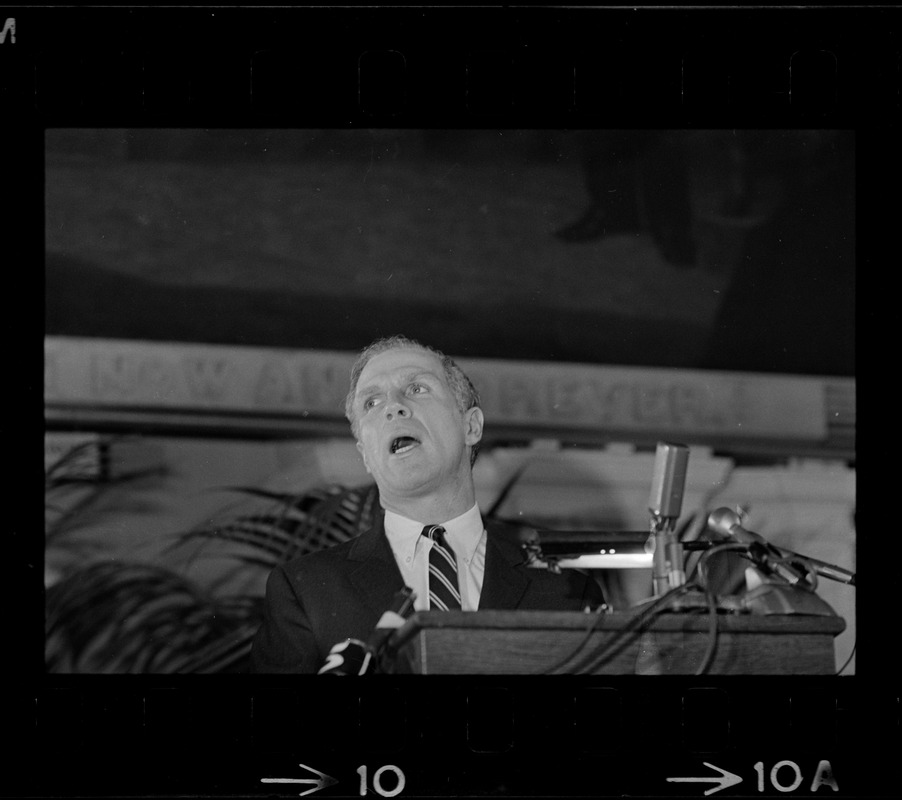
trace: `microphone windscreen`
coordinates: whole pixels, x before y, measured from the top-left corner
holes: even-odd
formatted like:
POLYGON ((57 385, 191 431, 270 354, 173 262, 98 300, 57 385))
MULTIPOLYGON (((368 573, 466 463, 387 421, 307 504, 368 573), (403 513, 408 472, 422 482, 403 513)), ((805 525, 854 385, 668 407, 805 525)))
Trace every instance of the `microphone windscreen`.
POLYGON ((682 444, 659 442, 657 446, 649 503, 649 509, 653 515, 673 519, 679 518, 686 479, 689 448, 682 444))
POLYGON ((341 675, 363 675, 372 670, 372 653, 365 643, 355 639, 348 639, 333 646, 318 674, 341 675))
POLYGON ((709 513, 707 520, 707 524, 710 529, 716 533, 724 537, 731 537, 734 527, 739 525, 741 521, 740 516, 729 508, 725 507, 721 507, 709 513))

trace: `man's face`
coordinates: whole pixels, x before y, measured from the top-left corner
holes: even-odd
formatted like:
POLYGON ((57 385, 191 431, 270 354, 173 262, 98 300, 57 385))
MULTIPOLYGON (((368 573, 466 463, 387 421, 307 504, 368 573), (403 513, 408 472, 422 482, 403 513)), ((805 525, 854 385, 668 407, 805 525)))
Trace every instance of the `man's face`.
POLYGON ((384 499, 422 497, 441 488, 451 489, 471 480, 469 448, 480 440, 482 433, 482 412, 477 407, 461 413, 438 357, 427 351, 414 348, 398 348, 378 354, 367 363, 360 375, 354 397, 354 413, 357 423, 358 446, 368 472, 373 475, 384 499))

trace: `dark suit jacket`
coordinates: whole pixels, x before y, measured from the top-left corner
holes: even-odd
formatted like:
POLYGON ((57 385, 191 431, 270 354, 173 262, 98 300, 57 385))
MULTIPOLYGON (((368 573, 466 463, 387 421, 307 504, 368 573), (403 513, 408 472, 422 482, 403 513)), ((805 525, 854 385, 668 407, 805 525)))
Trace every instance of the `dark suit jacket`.
MULTIPOLYGON (((375 526, 354 539, 315 553, 300 557, 273 569, 267 584, 264 620, 254 640, 252 651, 252 671, 262 673, 314 673, 321 667, 331 647, 349 638, 366 641, 396 593, 403 587, 403 580, 384 532, 381 513, 375 526)), ((579 610, 602 603, 601 589, 593 578, 568 569, 560 575, 526 566, 526 560, 511 526, 488 523, 485 569, 479 609, 579 610)))

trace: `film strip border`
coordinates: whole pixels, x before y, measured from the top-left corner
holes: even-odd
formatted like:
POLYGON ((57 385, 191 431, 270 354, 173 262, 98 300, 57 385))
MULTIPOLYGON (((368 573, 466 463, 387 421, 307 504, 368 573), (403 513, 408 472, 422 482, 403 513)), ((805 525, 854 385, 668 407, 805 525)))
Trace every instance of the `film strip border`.
POLYGON ((487 8, 483 9, 419 8, 9 8, 0 19, 0 101, 9 112, 34 113, 46 124, 208 125, 235 118, 252 125, 306 124, 321 127, 355 124, 401 125, 428 119, 433 125, 530 125, 554 119, 556 124, 620 127, 645 123, 686 126, 835 125, 899 120, 901 49, 891 33, 899 8, 674 9, 633 7, 627 8, 487 8))
POLYGON ((438 686, 377 681, 355 686, 318 679, 317 684, 273 685, 252 690, 238 682, 209 689, 135 685, 130 679, 90 684, 95 688, 55 688, 28 695, 7 693, 5 724, 13 730, 10 766, 15 777, 28 775, 30 791, 52 796, 159 796, 262 796, 273 792, 353 796, 365 795, 464 796, 482 795, 563 796, 590 790, 593 796, 699 796, 735 786, 729 794, 826 794, 830 796, 883 795, 900 742, 898 694, 852 692, 847 682, 809 680, 795 688, 771 682, 673 687, 667 684, 558 682, 536 695, 535 683, 485 679, 438 686), (31 761, 14 758, 21 750, 31 761))

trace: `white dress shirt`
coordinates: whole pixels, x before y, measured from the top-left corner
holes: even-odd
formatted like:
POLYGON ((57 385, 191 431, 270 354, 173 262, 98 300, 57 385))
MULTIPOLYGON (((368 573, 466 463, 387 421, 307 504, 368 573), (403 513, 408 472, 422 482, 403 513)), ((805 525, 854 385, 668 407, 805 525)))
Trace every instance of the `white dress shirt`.
POLYGON ((463 514, 449 521, 439 522, 434 521, 424 522, 411 520, 386 509, 384 519, 384 529, 404 581, 416 594, 414 610, 429 610, 428 572, 429 562, 429 552, 433 544, 431 540, 421 535, 426 524, 440 524, 445 530, 446 540, 455 553, 458 571, 462 609, 466 611, 477 611, 484 577, 486 544, 487 536, 478 506, 474 504, 472 508, 463 514))

